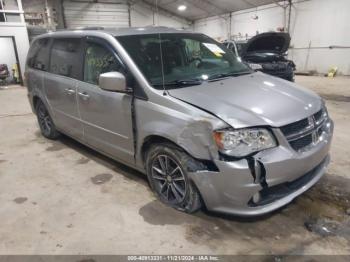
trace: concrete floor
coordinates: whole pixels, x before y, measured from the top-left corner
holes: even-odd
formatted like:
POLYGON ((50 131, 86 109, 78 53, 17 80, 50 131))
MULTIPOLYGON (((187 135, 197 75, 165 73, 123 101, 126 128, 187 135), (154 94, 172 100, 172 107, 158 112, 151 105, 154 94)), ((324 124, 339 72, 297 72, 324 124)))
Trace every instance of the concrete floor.
POLYGON ((327 174, 315 187, 286 207, 270 215, 254 219, 242 219, 201 212, 191 215, 184 214, 167 207, 158 202, 150 190, 143 175, 103 156, 66 137, 55 142, 47 140, 40 135, 35 116, 31 112, 26 96, 26 89, 21 87, 0 88, 0 254, 187 254, 350 254, 350 135, 350 78, 297 77, 297 82, 314 90, 326 98, 330 114, 335 122, 335 136, 331 152, 332 160, 327 174))

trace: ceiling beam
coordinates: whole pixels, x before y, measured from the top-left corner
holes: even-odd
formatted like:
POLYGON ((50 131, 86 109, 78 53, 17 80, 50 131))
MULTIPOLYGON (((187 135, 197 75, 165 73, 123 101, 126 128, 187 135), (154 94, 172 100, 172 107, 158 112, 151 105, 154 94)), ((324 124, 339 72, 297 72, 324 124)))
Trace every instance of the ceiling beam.
POLYGON ((213 16, 217 16, 225 20, 228 19, 229 19, 229 15, 231 12, 232 11, 221 8, 218 6, 207 0, 191 0, 189 3, 193 4, 194 6, 203 10, 208 14, 208 16, 201 18, 197 18, 194 20, 201 19, 205 19, 205 18, 213 16))
MULTIPOLYGON (((162 14, 169 17, 176 18, 183 21, 187 22, 188 24, 192 24, 194 20, 191 20, 187 18, 181 16, 162 7, 160 5, 156 6, 156 5, 144 0, 130 0, 128 1, 131 5, 135 4, 140 3, 145 5, 151 8, 153 12, 157 12, 157 11, 162 14)), ((154 2, 156 2, 155 0, 154 2)))
POLYGON ((208 14, 213 13, 214 13, 214 15, 226 13, 229 13, 229 11, 221 8, 211 2, 207 0, 191 0, 189 2, 197 6, 202 6, 202 8, 210 11, 207 11, 208 14))

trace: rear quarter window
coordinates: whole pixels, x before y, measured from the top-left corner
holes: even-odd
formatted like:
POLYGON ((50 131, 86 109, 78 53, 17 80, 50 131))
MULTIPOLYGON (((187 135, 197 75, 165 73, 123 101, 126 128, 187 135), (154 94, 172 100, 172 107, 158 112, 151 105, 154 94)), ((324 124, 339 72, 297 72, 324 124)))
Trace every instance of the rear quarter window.
POLYGON ((50 65, 50 72, 56 74, 77 79, 81 79, 82 73, 82 63, 81 50, 82 48, 81 39, 54 39, 51 50, 50 65))
POLYGON ((39 39, 33 42, 28 53, 27 62, 28 67, 44 71, 48 71, 49 55, 49 45, 50 39, 48 38, 42 38, 44 39, 39 39))

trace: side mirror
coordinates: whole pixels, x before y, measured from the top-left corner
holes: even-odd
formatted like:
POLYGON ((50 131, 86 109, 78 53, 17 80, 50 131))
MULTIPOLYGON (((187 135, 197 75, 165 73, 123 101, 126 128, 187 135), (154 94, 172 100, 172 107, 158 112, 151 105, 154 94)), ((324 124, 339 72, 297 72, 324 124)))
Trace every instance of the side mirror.
POLYGON ((99 79, 99 84, 100 88, 105 90, 119 92, 125 93, 129 93, 131 91, 127 89, 126 85, 126 81, 125 77, 122 73, 118 72, 108 72, 106 73, 100 74, 99 79))

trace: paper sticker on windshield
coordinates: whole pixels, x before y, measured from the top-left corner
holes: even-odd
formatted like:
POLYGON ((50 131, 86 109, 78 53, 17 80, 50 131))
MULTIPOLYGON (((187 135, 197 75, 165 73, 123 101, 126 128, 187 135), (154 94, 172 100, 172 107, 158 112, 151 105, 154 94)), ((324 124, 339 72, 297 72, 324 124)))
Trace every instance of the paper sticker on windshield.
POLYGON ((223 54, 225 53, 225 51, 221 49, 218 45, 210 43, 203 43, 204 47, 205 46, 213 53, 217 56, 220 57, 222 57, 222 53, 223 54))

